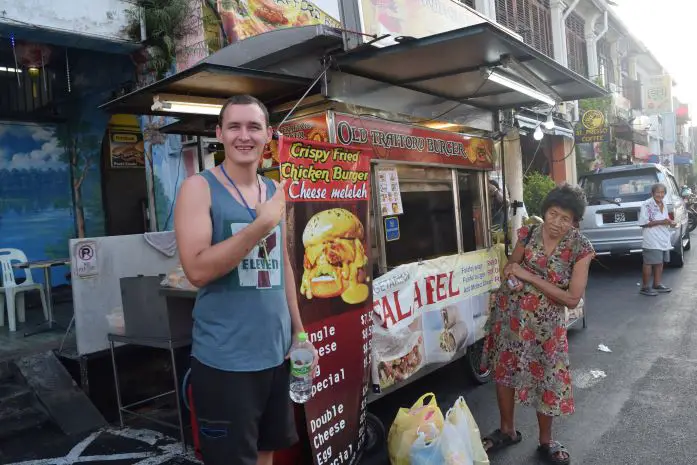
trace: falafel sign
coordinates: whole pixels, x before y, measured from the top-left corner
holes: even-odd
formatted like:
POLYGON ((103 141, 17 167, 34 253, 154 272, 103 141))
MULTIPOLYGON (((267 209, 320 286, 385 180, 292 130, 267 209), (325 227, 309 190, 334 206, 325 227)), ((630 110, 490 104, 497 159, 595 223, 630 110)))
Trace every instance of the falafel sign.
POLYGON ((279 141, 280 177, 289 181, 286 185, 288 237, 289 254, 295 273, 301 315, 310 339, 317 349, 320 357, 312 388, 313 398, 305 404, 308 432, 315 465, 347 465, 356 463, 364 442, 368 386, 370 377, 370 348, 372 332, 369 261, 366 252, 371 249, 366 229, 368 222, 369 176, 372 151, 368 148, 359 148, 306 140, 281 137, 279 141))
POLYGON ((372 370, 373 384, 385 389, 408 378, 425 366, 434 363, 448 362, 459 352, 479 339, 488 313, 489 292, 500 286, 499 258, 496 248, 492 248, 420 262, 402 265, 375 279, 373 283, 373 313, 372 370))

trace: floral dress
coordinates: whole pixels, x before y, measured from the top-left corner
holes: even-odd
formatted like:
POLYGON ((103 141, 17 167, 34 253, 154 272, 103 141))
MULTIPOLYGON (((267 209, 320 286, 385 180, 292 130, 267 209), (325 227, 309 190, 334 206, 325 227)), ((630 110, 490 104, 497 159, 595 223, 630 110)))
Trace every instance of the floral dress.
MULTIPOLYGON (((574 409, 569 362, 564 306, 549 299, 533 285, 526 283, 520 292, 513 291, 506 283, 502 283, 500 289, 492 295, 492 310, 486 326, 487 333, 482 361, 482 368, 492 370, 495 383, 516 389, 516 399, 519 403, 533 407, 540 413, 550 416, 567 415, 573 413, 574 409)), ((574 264, 594 252, 591 242, 574 227, 562 239, 549 257, 545 255, 541 226, 522 227, 518 233, 519 240, 526 245, 521 267, 564 289, 568 289, 574 264)))

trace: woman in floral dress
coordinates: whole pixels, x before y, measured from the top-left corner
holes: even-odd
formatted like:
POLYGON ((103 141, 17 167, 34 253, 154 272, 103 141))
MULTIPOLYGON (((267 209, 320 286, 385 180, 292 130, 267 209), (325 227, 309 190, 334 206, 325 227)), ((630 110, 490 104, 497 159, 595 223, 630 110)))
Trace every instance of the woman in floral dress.
POLYGON ((572 414, 574 410, 565 321, 565 307, 575 308, 584 294, 587 282, 589 266, 594 254, 592 243, 576 228, 586 208, 585 196, 581 188, 563 185, 552 190, 542 204, 544 224, 520 228, 518 235, 518 242, 504 270, 506 280, 492 298, 492 310, 488 323, 482 365, 493 372, 501 421, 500 428, 484 438, 484 447, 490 452, 518 443, 523 439, 514 424, 515 401, 537 409, 539 428, 539 453, 549 464, 570 464, 570 454, 562 444, 552 439, 552 421, 555 416, 572 414))

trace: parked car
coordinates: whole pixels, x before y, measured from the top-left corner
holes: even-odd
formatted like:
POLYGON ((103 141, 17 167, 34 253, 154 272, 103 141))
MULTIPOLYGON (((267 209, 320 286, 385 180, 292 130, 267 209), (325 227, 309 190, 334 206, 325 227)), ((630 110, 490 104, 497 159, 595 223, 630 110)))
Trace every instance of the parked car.
POLYGON ((638 221, 641 204, 651 196, 651 186, 659 182, 667 186, 667 190, 664 201, 668 209, 669 215, 679 226, 672 232, 671 266, 683 267, 684 251, 691 249, 690 236, 686 206, 681 196, 681 191, 672 173, 662 165, 654 164, 639 164, 604 168, 579 176, 579 183, 587 195, 588 207, 579 228, 591 241, 598 255, 621 255, 641 253, 642 247, 642 231, 638 221))

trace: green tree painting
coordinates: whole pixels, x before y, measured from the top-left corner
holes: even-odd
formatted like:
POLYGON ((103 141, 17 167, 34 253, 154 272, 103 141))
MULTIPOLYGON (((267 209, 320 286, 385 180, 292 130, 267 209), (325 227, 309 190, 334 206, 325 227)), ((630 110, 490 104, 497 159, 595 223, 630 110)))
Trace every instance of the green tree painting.
POLYGON ((62 159, 68 166, 73 204, 73 209, 76 226, 76 237, 81 238, 86 237, 85 203, 83 199, 83 187, 91 167, 99 157, 100 140, 95 134, 91 133, 91 125, 79 117, 59 126, 55 132, 60 146, 64 151, 62 159))

